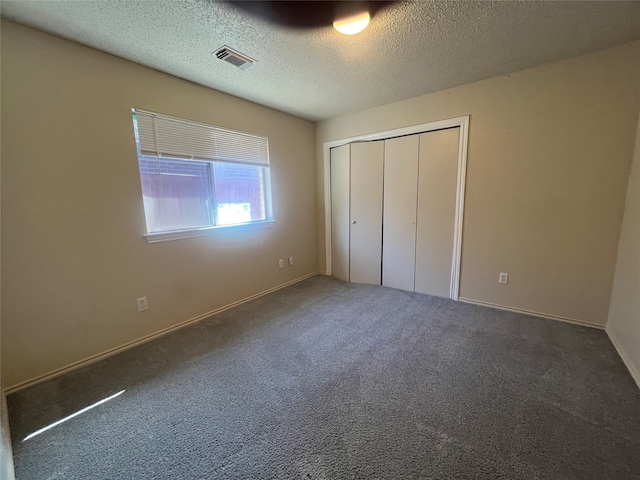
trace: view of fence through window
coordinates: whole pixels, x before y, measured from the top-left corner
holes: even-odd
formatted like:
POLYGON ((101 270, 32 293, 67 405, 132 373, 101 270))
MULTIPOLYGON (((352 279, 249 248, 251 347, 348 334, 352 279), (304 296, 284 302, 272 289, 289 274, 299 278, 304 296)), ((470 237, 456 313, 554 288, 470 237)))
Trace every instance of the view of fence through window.
POLYGON ((139 164, 147 226, 149 232, 158 232, 244 223, 266 219, 264 167, 258 166, 226 163, 185 160, 139 155, 139 164))

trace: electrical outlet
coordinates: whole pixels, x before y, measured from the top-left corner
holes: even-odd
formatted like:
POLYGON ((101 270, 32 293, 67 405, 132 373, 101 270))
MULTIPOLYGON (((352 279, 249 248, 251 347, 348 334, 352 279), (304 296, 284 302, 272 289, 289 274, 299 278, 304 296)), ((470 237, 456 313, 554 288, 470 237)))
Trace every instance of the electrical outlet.
POLYGON ((288 262, 289 266, 293 266, 294 262, 294 260, 293 256, 291 256, 288 258, 288 262))
POLYGON ((138 312, 146 311, 149 307, 147 297, 145 297, 147 296, 136 299, 138 312))
POLYGON ((498 279, 499 284, 507 284, 508 282, 508 278, 509 274, 507 273, 499 273, 499 281, 498 279))
POLYGON ((283 259, 279 259, 279 268, 283 268, 284 266, 284 261, 283 259))

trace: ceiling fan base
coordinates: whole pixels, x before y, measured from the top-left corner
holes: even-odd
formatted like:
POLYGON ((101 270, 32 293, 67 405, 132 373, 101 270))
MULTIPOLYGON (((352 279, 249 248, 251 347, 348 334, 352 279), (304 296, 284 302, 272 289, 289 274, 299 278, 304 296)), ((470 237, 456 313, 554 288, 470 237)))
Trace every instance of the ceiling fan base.
POLYGON ((397 2, 393 1, 247 1, 227 0, 227 3, 261 20, 287 28, 296 29, 310 29, 331 26, 335 20, 366 11, 373 17, 375 13, 397 2))

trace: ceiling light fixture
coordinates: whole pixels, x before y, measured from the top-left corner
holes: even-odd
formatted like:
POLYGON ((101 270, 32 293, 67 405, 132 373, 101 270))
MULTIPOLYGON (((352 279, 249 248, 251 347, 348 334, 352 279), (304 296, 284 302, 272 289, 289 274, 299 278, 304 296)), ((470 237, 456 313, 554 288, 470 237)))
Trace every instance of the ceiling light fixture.
POLYGON ((346 35, 353 35, 358 33, 365 29, 368 25, 370 20, 370 14, 367 11, 360 13, 334 21, 333 24, 334 28, 339 32, 346 35))

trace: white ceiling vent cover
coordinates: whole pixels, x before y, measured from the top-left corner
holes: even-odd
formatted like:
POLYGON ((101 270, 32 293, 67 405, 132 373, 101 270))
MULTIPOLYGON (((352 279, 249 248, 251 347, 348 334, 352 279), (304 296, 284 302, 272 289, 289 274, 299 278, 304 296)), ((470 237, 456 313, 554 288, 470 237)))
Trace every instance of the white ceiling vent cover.
POLYGON ((257 62, 253 59, 225 45, 218 49, 214 54, 218 59, 223 60, 230 63, 239 68, 245 70, 257 62))

